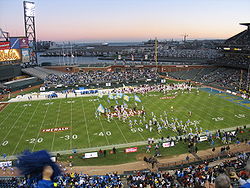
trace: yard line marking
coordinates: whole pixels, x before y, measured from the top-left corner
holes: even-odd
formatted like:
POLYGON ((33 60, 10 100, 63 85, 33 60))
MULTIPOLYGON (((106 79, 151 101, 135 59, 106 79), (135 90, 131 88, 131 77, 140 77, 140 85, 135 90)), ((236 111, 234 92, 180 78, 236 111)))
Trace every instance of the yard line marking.
MULTIPOLYGON (((197 114, 193 114, 199 116, 202 121, 204 122, 204 117, 199 114, 200 113, 195 113, 197 114)), ((182 100, 182 103, 187 104, 191 104, 193 103, 188 103, 188 101, 186 100, 182 100)), ((195 98, 191 98, 192 100, 191 99, 192 102, 197 101, 195 102, 200 101, 195 98)), ((186 106, 182 105, 181 107, 185 109, 189 110, 186 106)), ((206 112, 206 114, 210 116, 211 117, 215 117, 210 114, 211 113, 206 112)), ((203 111, 198 108, 195 109, 199 111, 203 113, 204 113, 203 111)), ((199 105, 206 106, 202 103, 199 103, 199 105)), ((222 122, 220 123, 226 124, 226 122, 222 122)), ((189 98, 191 96, 189 95, 188 95, 189 98)), ((165 104, 167 101, 164 101, 165 104)), ((222 115, 224 114, 220 113, 218 114, 222 114, 222 115)), ((187 95, 186 97, 187 99, 187 95)), ((178 103, 179 105, 179 102, 178 103)))
MULTIPOLYGON (((146 141, 139 141, 137 142, 131 142, 126 144, 108 145, 103 145, 102 148, 108 150, 114 148, 112 147, 119 148, 123 148, 130 147, 147 145, 148 142, 146 141)), ((96 147, 88 148, 81 148, 77 149, 77 151, 82 153, 98 151, 101 148, 98 146, 94 146, 96 147)), ((236 128, 241 127, 239 126, 244 126, 245 124, 243 125, 238 125, 234 127, 222 128, 221 131, 225 131, 226 132, 236 130, 236 128)), ((55 154, 59 153, 63 155, 64 154, 72 154, 72 150, 65 150, 61 151, 57 151, 51 152, 51 154, 55 154)), ((17 159, 17 156, 8 156, 8 159, 11 160, 17 159)), ((214 134, 215 132, 216 134, 217 129, 213 129, 213 130, 209 131, 214 134)), ((174 140, 177 138, 173 135, 169 138, 174 140)), ((249 128, 250 128, 250 124, 247 124, 246 127, 249 128)), ((0 157, 1 160, 4 160, 3 157, 0 157)), ((160 139, 157 139, 156 142, 160 141, 160 139)), ((183 136, 187 136, 185 135, 180 135, 183 136)))
POLYGON ((22 115, 26 109, 26 106, 25 109, 20 113, 18 117, 15 121, 11 128, 10 128, 8 132, 2 141, 3 143, 5 140, 9 135, 11 131, 14 127, 17 122, 22 115))
MULTIPOLYGON (((153 102, 151 103, 155 105, 153 106, 157 106, 158 110, 159 108, 161 112, 162 110, 162 112, 167 110, 165 109, 163 109, 162 106, 160 106, 154 103, 155 102, 151 100, 149 100, 153 102)), ((163 100, 163 103, 167 105, 167 106, 171 105, 168 103, 168 100, 163 100)), ((177 100, 177 102, 175 106, 179 106, 179 105, 182 101, 181 100, 177 100)), ((160 137, 163 135, 159 134, 156 136, 160 138, 160 137)), ((173 115, 176 115, 171 117, 176 117, 177 114, 176 113, 173 115)), ((176 133, 171 130, 170 131, 171 131, 175 134, 176 133)), ((180 94, 180 92, 177 93, 180 94)), ((173 111, 176 112, 176 110, 173 111)), ((145 109, 147 108, 146 106, 145 109)))
POLYGON ((70 135, 71 133, 70 144, 70 149, 72 149, 72 130, 73 126, 72 119, 73 121, 72 108, 72 102, 70 103, 71 107, 71 127, 70 132, 71 130, 70 135))
MULTIPOLYGON (((57 117, 54 128, 57 126, 59 118, 61 107, 61 103, 62 99, 61 99, 59 104, 59 108, 57 112, 58 112, 57 115, 57 117)), ((53 137, 51 148, 51 150, 49 151, 53 151, 55 136, 56 132, 54 132, 53 137)))
MULTIPOLYGON (((211 113, 206 112, 206 115, 207 113, 210 117, 214 118, 215 117, 210 114, 211 113)), ((218 111, 216 111, 216 113, 221 114, 223 116, 224 116, 226 115, 218 111)), ((223 121, 219 122, 222 123, 226 125, 227 125, 227 122, 223 121)), ((235 119, 233 118, 232 118, 229 116, 226 117, 229 118, 233 120, 235 119)), ((202 103, 198 103, 201 104, 202 106, 206 106, 202 103)), ((198 110, 201 112, 204 112, 200 110, 198 110)), ((198 115, 198 116, 202 117, 199 115, 198 115)), ((203 119, 204 119, 204 118, 203 117, 203 119)))
MULTIPOLYGON (((165 110, 162 110, 162 107, 161 107, 154 102, 156 101, 150 100, 149 100, 151 104, 154 104, 152 105, 157 106, 157 109, 161 109, 159 110, 163 112, 165 110)), ((157 138, 161 138, 163 135, 158 133, 155 135, 157 138)), ((140 130, 139 133, 143 138, 145 140, 146 140, 144 136, 140 133, 140 130)), ((148 109, 148 107, 146 106, 143 107, 146 109, 148 109)), ((146 116, 149 117, 152 115, 148 115, 150 116, 146 116)), ((151 126, 155 128, 157 127, 151 126)), ((153 119, 151 118, 149 118, 149 119, 153 119)), ((160 93, 159 91, 158 93, 160 93)), ((150 97, 149 99, 151 99, 150 97)), ((147 114, 149 114, 148 112, 147 114)), ((147 121, 148 119, 147 117, 147 121)), ((142 128, 144 128, 143 126, 142 128)), ((148 99, 148 96, 147 97, 148 99)))
MULTIPOLYGON (((121 133, 126 142, 127 144, 128 142, 125 136, 118 125, 115 119, 112 120, 114 120, 116 125, 121 133)), ((107 103, 106 99, 105 101, 104 99, 105 103, 107 103)))
MULTIPOLYGON (((28 126, 31 121, 31 120, 35 113, 40 103, 40 101, 39 101, 34 111, 33 112, 33 113, 28 122, 26 126, 24 131, 22 133, 21 137, 20 137, 18 142, 15 147, 14 151, 12 152, 12 156, 14 154, 18 146, 19 145, 24 134, 25 133, 28 126)), ((25 107, 25 110, 23 111, 25 111, 27 107, 25 107)))
POLYGON ((41 130, 44 124, 44 122, 46 118, 48 110, 50 106, 51 105, 47 105, 47 108, 44 114, 44 116, 40 127, 37 135, 36 140, 33 146, 32 151, 34 151, 37 141, 38 138, 41 132, 41 130))
MULTIPOLYGON (((99 119, 100 124, 104 133, 104 135, 108 144, 109 144, 109 143, 106 133, 105 135, 105 131, 101 120, 99 119)), ((97 109, 95 104, 92 100, 92 102, 94 105, 95 109, 97 109)))
MULTIPOLYGON (((196 113, 195 115, 199 116, 204 122, 204 117, 203 117, 200 115, 196 113)), ((206 111, 206 115, 208 115, 213 118, 214 116, 209 113, 206 111)), ((195 110, 201 111, 199 112, 205 113, 203 111, 198 108, 195 110)), ((224 116, 226 114, 221 113, 217 111, 216 113, 220 114, 224 116)), ((220 122, 226 125, 227 123, 224 121, 220 122)), ((185 104, 189 104, 185 101, 185 100, 181 102, 184 102, 185 104)), ((199 103, 200 105, 205 106, 203 103, 199 103)), ((187 108, 183 106, 186 110, 187 108)))
MULTIPOLYGON (((6 118, 0 123, 0 127, 2 125, 5 120, 9 118, 9 116, 13 114, 14 111, 17 107, 18 105, 19 107, 20 103, 18 103, 13 110, 9 113, 8 114, 6 118)), ((1 112, 2 112, 2 111, 1 110, 1 112)), ((19 115, 20 115, 20 114, 19 113, 19 115)))
POLYGON ((88 140, 89 148, 91 146, 90 141, 88 130, 88 126, 86 118, 86 116, 83 103, 83 99, 81 96, 81 101, 82 109, 84 116, 85 126, 86 124, 85 128, 86 126, 87 137, 88 135, 88 140))

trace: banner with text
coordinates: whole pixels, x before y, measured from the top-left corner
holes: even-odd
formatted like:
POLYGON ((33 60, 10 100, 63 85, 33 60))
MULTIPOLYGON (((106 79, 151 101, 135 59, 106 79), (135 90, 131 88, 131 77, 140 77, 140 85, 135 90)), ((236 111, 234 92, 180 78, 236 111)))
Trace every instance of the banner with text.
POLYGON ((0 42, 0 50, 10 49, 10 42, 0 42))

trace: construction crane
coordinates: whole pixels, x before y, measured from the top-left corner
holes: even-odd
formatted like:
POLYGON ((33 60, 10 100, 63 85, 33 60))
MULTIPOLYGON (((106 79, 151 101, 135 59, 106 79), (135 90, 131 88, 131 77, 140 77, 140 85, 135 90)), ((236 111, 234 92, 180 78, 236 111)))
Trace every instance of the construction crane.
POLYGON ((185 33, 186 34, 180 36, 183 36, 183 42, 186 42, 187 40, 188 35, 185 33))

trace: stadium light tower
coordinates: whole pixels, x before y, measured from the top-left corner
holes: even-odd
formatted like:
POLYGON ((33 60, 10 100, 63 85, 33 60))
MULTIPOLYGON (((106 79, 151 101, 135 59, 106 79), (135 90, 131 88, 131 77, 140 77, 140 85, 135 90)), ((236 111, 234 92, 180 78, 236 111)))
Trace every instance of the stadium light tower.
POLYGON ((29 43, 29 46, 32 50, 30 60, 31 58, 31 62, 37 64, 36 44, 36 40, 35 23, 35 3, 33 2, 25 1, 23 2, 24 12, 24 16, 25 30, 25 34, 28 39, 29 43))
POLYGON ((189 35, 185 33, 186 34, 180 35, 183 36, 183 42, 185 43, 187 40, 187 38, 189 35))
POLYGON ((0 39, 3 38, 7 41, 8 41, 9 37, 9 33, 4 31, 0 28, 0 39))
POLYGON ((154 55, 156 67, 156 73, 158 70, 157 71, 158 61, 158 41, 156 37, 155 39, 155 47, 154 45, 155 49, 155 57, 154 55))
POLYGON ((248 26, 247 27, 248 32, 250 29, 250 23, 240 23, 240 25, 248 26))

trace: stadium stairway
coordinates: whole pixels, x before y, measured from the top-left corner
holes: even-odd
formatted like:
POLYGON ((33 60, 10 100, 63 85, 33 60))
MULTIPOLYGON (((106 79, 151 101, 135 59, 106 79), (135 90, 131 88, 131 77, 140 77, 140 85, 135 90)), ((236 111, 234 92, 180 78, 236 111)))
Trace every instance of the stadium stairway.
POLYGON ((26 69, 22 69, 22 72, 31 76, 36 77, 40 79, 44 80, 48 74, 49 73, 42 72, 34 68, 24 68, 26 69))
POLYGON ((182 79, 182 75, 183 75, 187 72, 185 71, 177 71, 175 72, 169 72, 168 75, 176 79, 182 79))
POLYGON ((206 75, 216 70, 218 68, 203 68, 205 69, 201 69, 196 75, 195 74, 194 81, 196 81, 200 82, 202 77, 205 75, 206 75))
POLYGON ((63 72, 47 69, 40 67, 36 67, 32 68, 28 68, 22 69, 22 72, 31 76, 33 76, 43 80, 50 74, 55 74, 60 76, 64 74, 63 72))
POLYGON ((200 70, 201 69, 194 69, 186 71, 186 74, 183 74, 182 78, 183 80, 187 80, 188 79, 193 80, 193 79, 200 70))
POLYGON ((48 69, 41 67, 33 67, 36 69, 43 72, 50 74, 54 74, 60 76, 64 75, 65 73, 60 71, 48 69))

